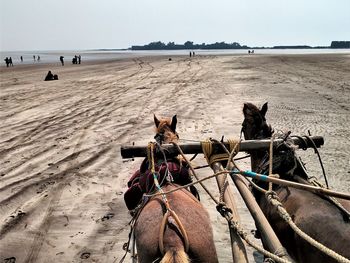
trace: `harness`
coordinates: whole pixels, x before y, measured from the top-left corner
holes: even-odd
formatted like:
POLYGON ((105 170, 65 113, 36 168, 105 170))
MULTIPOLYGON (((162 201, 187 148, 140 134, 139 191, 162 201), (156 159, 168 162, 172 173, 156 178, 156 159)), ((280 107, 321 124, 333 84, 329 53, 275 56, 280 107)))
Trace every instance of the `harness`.
POLYGON ((156 173, 155 169, 154 156, 154 145, 153 143, 149 143, 149 148, 148 155, 149 161, 151 165, 151 171, 153 175, 154 183, 156 187, 158 192, 160 192, 162 196, 162 200, 166 208, 166 211, 163 217, 160 228, 159 235, 159 246, 160 252, 161 252, 163 256, 165 253, 163 239, 166 225, 168 224, 168 221, 178 228, 184 240, 185 252, 188 252, 189 248, 189 243, 187 233, 184 227, 176 213, 170 207, 170 205, 159 183, 156 173), (170 219, 170 216, 175 221, 175 225, 170 219))

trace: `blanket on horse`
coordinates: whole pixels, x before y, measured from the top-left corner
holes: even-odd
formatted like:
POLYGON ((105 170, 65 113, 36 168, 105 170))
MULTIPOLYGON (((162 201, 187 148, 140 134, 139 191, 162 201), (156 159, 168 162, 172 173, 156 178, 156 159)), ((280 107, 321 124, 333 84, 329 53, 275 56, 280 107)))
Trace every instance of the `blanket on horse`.
MULTIPOLYGON (((135 209, 142 199, 144 193, 150 193, 156 190, 153 177, 148 160, 145 158, 141 165, 140 169, 136 171, 128 181, 128 185, 129 189, 125 192, 124 196, 124 200, 128 209, 131 210, 135 209)), ((161 161, 155 164, 155 169, 157 178, 161 186, 169 182, 180 185, 185 185, 192 182, 192 179, 189 173, 186 163, 175 158, 165 162, 161 161)), ((198 193, 195 187, 191 186, 190 189, 192 194, 198 198, 198 193)))

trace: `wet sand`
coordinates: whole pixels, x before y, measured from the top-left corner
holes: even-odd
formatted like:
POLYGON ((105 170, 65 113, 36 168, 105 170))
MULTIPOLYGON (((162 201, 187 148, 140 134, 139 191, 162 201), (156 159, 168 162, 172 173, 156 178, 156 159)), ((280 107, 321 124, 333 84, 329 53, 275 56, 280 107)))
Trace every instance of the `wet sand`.
MULTIPOLYGON (((328 55, 253 55, 180 57, 148 57, 126 60, 90 62, 86 64, 61 66, 57 64, 24 65, 11 68, 0 67, 0 261, 13 257, 18 262, 118 262, 123 254, 122 245, 127 241, 130 217, 122 199, 127 180, 140 164, 141 159, 131 161, 121 160, 120 145, 134 142, 138 145, 145 145, 153 139, 153 113, 162 116, 178 115, 178 133, 183 140, 202 140, 209 137, 218 138, 238 138, 243 118, 242 111, 243 103, 248 101, 261 105, 265 102, 269 102, 268 120, 275 129, 291 130, 293 134, 308 134, 325 136, 325 145, 320 150, 331 188, 348 192, 350 188, 350 131, 348 127, 350 120, 350 55, 328 55), (46 82, 42 81, 49 69, 60 77, 58 81, 46 82)), ((200 187, 198 187, 204 204, 210 213, 220 262, 231 262, 227 224, 216 211, 214 204, 200 187)), ((300 153, 311 175, 321 177, 321 170, 316 156, 311 149, 300 153)), ((247 210, 237 196, 241 221, 247 232, 255 228, 247 210)), ((205 182, 212 191, 218 192, 215 179, 205 182)), ((211 174, 211 170, 207 168, 199 171, 201 177, 211 174)), ((206 163, 203 157, 199 155, 194 162, 199 165, 206 163)), ((251 261, 257 254, 252 249, 248 249, 251 261)), ((249 161, 241 161, 242 167, 249 167, 249 161)))

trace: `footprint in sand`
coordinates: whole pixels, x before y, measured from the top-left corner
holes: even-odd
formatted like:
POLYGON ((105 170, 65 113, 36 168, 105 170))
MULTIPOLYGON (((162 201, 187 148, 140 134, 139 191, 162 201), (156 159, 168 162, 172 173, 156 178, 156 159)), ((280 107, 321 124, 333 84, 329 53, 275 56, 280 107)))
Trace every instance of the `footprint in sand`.
POLYGON ((4 259, 4 263, 15 263, 16 262, 16 258, 15 257, 12 257, 4 259))
POLYGON ((79 256, 81 257, 79 258, 84 259, 88 259, 90 257, 91 253, 89 252, 85 252, 79 256))
POLYGON ((88 259, 90 257, 91 253, 89 252, 85 252, 81 254, 80 258, 83 259, 88 259))
POLYGON ((115 214, 110 212, 108 213, 101 218, 102 221, 108 220, 112 218, 112 216, 113 218, 115 214))

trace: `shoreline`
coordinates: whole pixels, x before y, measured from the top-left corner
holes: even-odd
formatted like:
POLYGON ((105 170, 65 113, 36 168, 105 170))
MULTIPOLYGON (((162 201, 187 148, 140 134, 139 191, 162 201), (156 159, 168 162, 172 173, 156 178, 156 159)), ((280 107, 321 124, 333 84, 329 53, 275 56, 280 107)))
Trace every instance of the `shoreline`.
MULTIPOLYGON (((173 56, 187 56, 191 50, 142 50, 110 51, 83 51, 54 51, 50 52, 46 51, 16 51, 0 52, 1 61, 0 68, 6 67, 4 60, 5 57, 13 57, 14 66, 24 65, 51 64, 60 64, 59 59, 59 55, 64 55, 66 64, 71 64, 74 55, 82 55, 82 62, 85 63, 93 61, 102 61, 124 59, 129 59, 141 57, 173 56), (33 55, 41 55, 41 62, 33 62, 33 55), (23 54, 25 62, 21 63, 19 58, 23 54)), ((342 55, 350 54, 350 49, 318 49, 321 53, 314 49, 254 49, 256 50, 255 54, 250 55, 288 55, 329 54, 344 54, 342 55)), ((215 50, 195 50, 197 56, 224 55, 246 55, 250 49, 234 49, 230 50, 224 49, 219 49, 215 50)))

